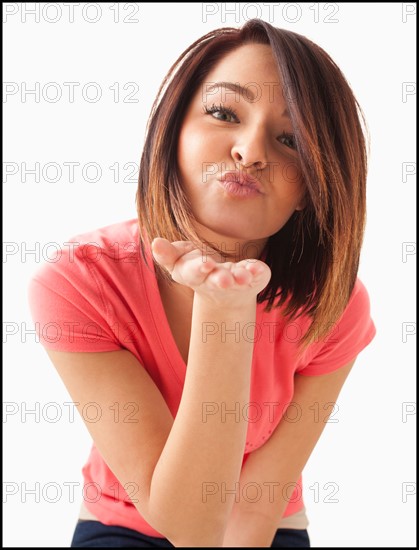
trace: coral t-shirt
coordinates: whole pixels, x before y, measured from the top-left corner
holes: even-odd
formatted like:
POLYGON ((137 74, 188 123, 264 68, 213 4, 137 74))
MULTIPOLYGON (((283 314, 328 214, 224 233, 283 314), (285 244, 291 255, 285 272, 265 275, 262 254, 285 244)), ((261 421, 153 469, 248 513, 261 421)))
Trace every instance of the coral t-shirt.
MULTIPOLYGON (((140 251, 138 220, 132 219, 76 236, 68 240, 56 254, 39 268, 30 281, 28 295, 32 316, 40 342, 46 349, 71 352, 102 352, 126 349, 134 355, 156 384, 175 418, 180 403, 185 377, 186 367, 172 334, 161 299, 150 249, 146 248, 147 266, 140 251)), ((243 465, 250 453, 263 445, 271 436, 293 396, 294 373, 308 376, 329 373, 347 364, 373 340, 376 330, 371 318, 368 293, 358 278, 344 313, 327 337, 311 344, 300 358, 296 358, 297 344, 310 325, 309 317, 300 317, 293 322, 287 322, 281 314, 281 308, 264 313, 265 304, 257 304, 256 322, 253 335, 254 345, 249 406, 246 412, 249 421, 243 465)), ((104 524, 124 526, 154 537, 164 537, 145 521, 132 503, 129 495, 120 484, 93 443, 89 457, 83 469, 84 484, 91 491, 84 491, 85 507, 104 524)), ((304 509, 301 476, 282 517, 286 517, 304 509)))

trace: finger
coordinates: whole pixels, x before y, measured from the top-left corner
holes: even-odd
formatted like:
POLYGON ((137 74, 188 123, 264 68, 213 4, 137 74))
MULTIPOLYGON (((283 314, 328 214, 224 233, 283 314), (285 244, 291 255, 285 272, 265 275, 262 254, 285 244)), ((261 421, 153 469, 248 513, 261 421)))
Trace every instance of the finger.
POLYGON ((193 243, 186 241, 177 241, 174 243, 170 243, 167 239, 161 238, 155 238, 152 242, 151 247, 153 255, 158 263, 170 271, 171 273, 177 260, 182 256, 194 248, 193 243))
POLYGON ((235 281, 234 282, 234 277, 231 271, 223 268, 215 268, 208 276, 208 282, 212 285, 217 288, 221 288, 225 289, 229 288, 234 285, 235 281))
POLYGON ((264 282, 265 287, 271 278, 272 273, 268 265, 263 262, 258 262, 249 266, 249 270, 253 275, 252 279, 249 284, 252 286, 258 285, 263 282, 264 282))
POLYGON ((184 262, 183 259, 176 263, 171 277, 178 282, 192 286, 197 286, 203 283, 210 272, 215 268, 216 264, 211 260, 207 260, 204 264, 200 255, 193 257, 188 257, 184 262))
POLYGON ((257 260, 254 260, 250 261, 246 261, 246 263, 243 267, 255 277, 258 277, 264 273, 267 267, 264 263, 257 260))
POLYGON ((226 289, 232 287, 237 284, 241 286, 243 285, 250 284, 253 279, 253 274, 242 265, 235 264, 231 262, 227 262, 221 265, 217 265, 208 280, 213 286, 226 289))
POLYGON ((173 241, 171 244, 176 248, 177 248, 181 251, 188 251, 196 249, 196 248, 193 242, 189 241, 173 241))
POLYGON ((232 272, 234 278, 237 283, 242 285, 250 283, 253 277, 252 273, 244 266, 241 266, 237 265, 233 267, 232 272))

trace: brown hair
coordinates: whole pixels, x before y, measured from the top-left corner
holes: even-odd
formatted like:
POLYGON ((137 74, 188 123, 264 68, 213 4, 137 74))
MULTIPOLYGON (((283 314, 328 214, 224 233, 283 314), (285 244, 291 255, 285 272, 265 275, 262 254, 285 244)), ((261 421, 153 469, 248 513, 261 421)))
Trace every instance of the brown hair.
MULTIPOLYGON (((257 303, 267 302, 265 311, 284 305, 284 315, 291 320, 305 313, 312 318, 311 326, 300 342, 302 348, 327 335, 346 307, 356 280, 365 225, 367 156, 364 134, 365 122, 361 109, 347 81, 335 63, 325 51, 302 35, 275 27, 262 20, 252 19, 240 29, 227 27, 214 30, 199 39, 186 49, 170 69, 161 86, 151 111, 140 165, 138 189, 136 198, 140 232, 140 246, 145 259, 143 238, 151 242, 156 236, 171 240, 190 240, 203 249, 205 241, 200 240, 192 225, 193 214, 180 182, 177 161, 178 136, 189 103, 206 76, 224 55, 245 44, 266 44, 271 46, 285 93, 284 97, 290 113, 302 177, 306 188, 306 207, 295 212, 281 229, 268 239, 264 261, 270 267, 272 274, 269 284, 258 294, 257 303)), ((166 271, 154 260, 157 273, 171 280, 166 271)))

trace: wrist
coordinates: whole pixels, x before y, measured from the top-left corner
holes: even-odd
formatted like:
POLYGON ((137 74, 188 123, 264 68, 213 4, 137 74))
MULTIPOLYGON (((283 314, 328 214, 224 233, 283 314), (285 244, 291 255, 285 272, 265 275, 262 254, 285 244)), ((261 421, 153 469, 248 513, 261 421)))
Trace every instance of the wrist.
POLYGON ((204 308, 210 312, 214 312, 218 315, 225 313, 229 315, 234 314, 247 313, 255 311, 257 303, 256 296, 246 297, 247 298, 242 297, 235 299, 228 298, 222 299, 214 297, 205 296, 195 292, 193 302, 194 307, 200 307, 204 308))

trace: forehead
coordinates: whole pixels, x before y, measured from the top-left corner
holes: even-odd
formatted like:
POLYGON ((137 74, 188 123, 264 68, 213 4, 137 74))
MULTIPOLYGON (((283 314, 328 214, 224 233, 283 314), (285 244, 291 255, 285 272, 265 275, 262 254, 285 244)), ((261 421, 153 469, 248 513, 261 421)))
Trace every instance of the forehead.
POLYGON ((242 80, 241 84, 260 78, 264 79, 268 77, 279 82, 279 76, 271 47, 264 44, 246 44, 224 55, 212 69, 208 75, 208 80, 222 76, 225 81, 227 76, 235 81, 240 78, 242 80))
POLYGON ((276 91, 281 92, 282 88, 280 76, 273 55, 270 45, 254 44, 246 44, 224 55, 214 66, 202 83, 202 89, 209 90, 211 85, 215 85, 214 91, 218 90, 221 94, 221 88, 215 84, 222 82, 231 82, 251 91, 266 90, 266 95, 270 90, 271 101, 273 100, 272 91, 274 91, 275 101, 282 99, 282 93, 276 93, 276 91))

